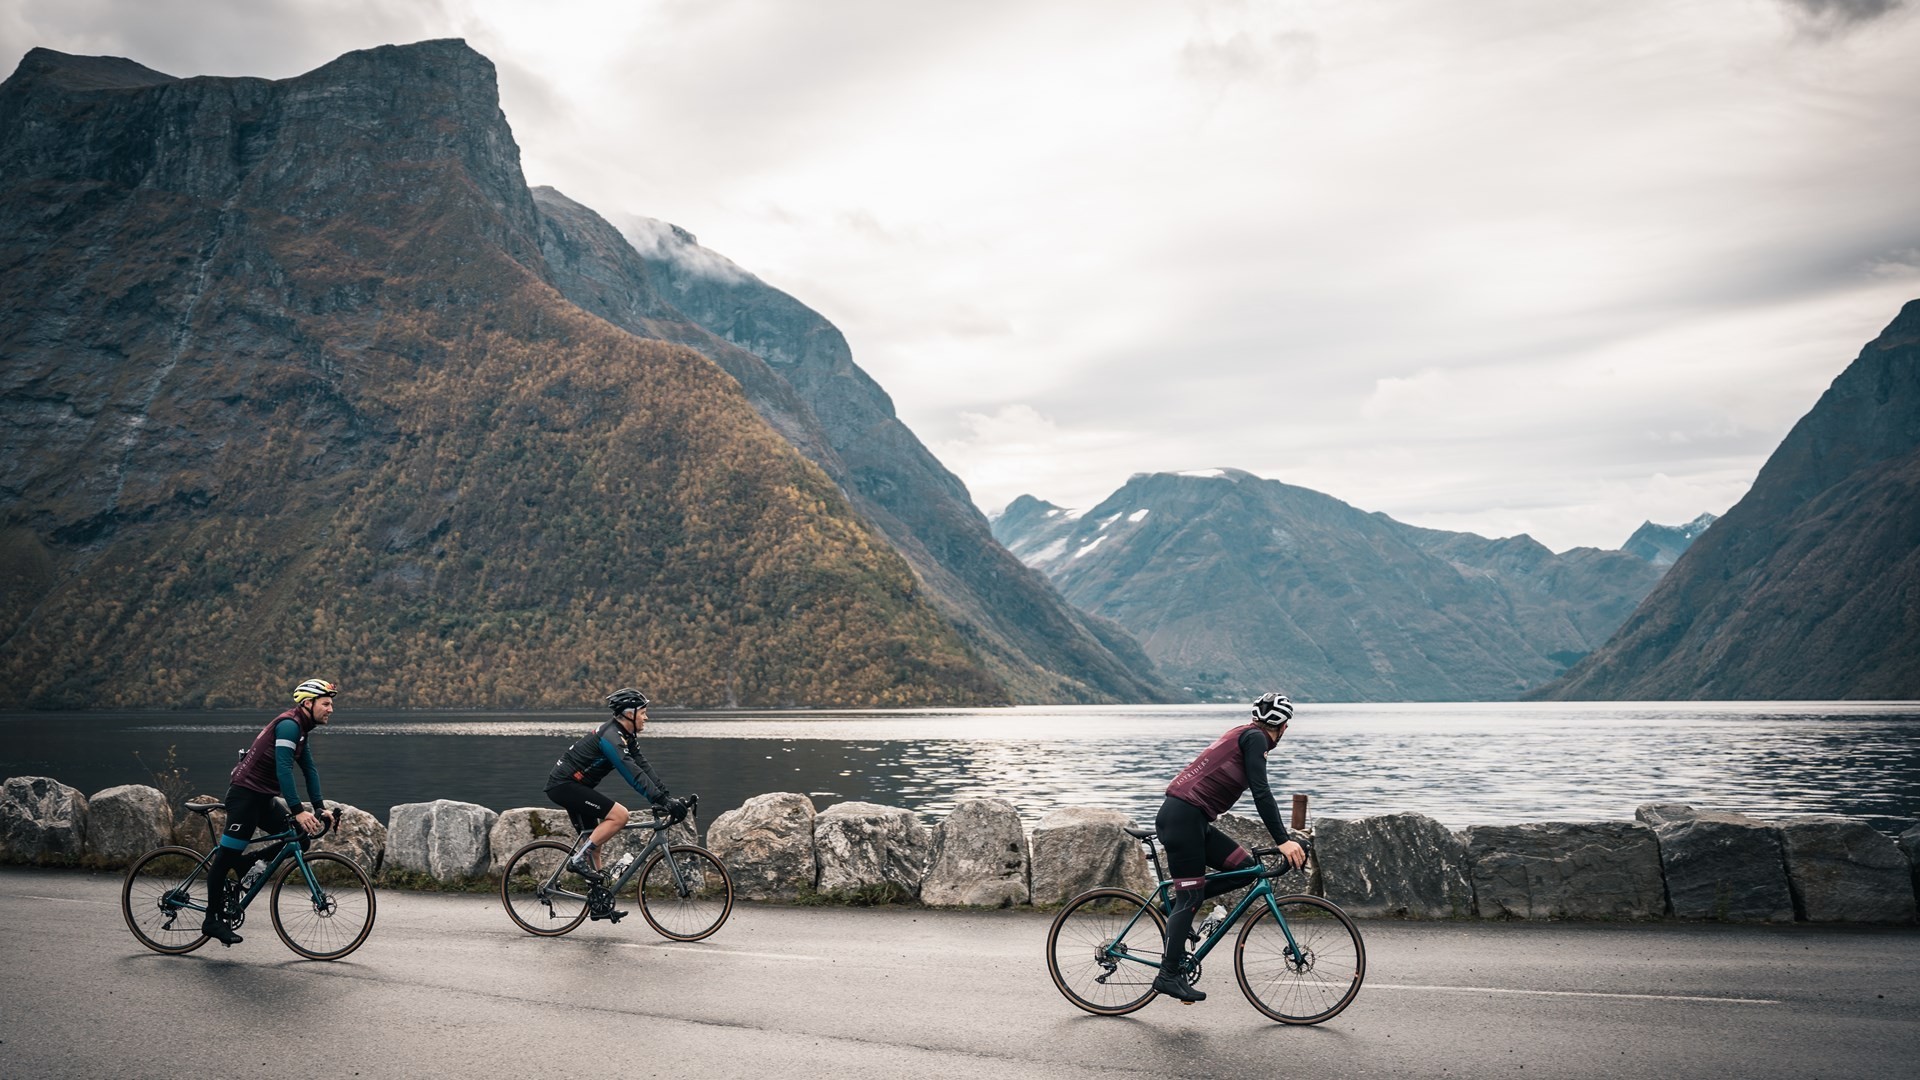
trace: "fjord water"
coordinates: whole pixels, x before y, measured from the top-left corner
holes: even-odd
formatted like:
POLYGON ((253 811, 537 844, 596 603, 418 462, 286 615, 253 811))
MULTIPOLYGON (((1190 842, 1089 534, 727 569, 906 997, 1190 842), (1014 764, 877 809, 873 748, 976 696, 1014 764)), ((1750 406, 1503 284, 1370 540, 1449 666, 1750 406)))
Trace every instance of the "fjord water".
MULTIPOLYGON (((1759 815, 1837 813, 1863 816, 1894 832, 1920 818, 1920 703, 1734 703, 1307 704, 1269 761, 1284 813, 1291 792, 1309 793, 1313 815, 1345 817, 1418 810, 1452 826, 1532 821, 1628 819, 1643 801, 1678 801, 1759 815)), ((651 764, 675 793, 700 792, 703 822, 765 791, 808 792, 819 807, 853 799, 905 806, 934 822, 965 797, 996 796, 1011 800, 1031 825, 1051 809, 1071 805, 1105 805, 1150 823, 1173 772, 1246 714, 1244 706, 1034 707, 989 710, 661 712, 649 724, 641 744, 651 764)), ((326 794, 386 817, 389 806, 446 797, 499 809, 542 804, 546 773, 569 741, 592 729, 600 714, 382 712, 353 710, 349 700, 312 742, 326 794)), ((91 793, 117 783, 148 783, 171 749, 197 791, 224 793, 228 768, 272 712, 45 713, 0 715, 0 776, 47 775, 91 793)), ((616 776, 603 789, 625 791, 616 776)))

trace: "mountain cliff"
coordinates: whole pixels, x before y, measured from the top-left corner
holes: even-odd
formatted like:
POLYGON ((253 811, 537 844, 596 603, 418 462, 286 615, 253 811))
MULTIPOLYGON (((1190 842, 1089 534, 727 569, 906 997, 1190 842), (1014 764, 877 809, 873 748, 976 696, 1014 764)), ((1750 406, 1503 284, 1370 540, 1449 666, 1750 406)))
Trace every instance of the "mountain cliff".
POLYGON ((1546 681, 1607 637, 1660 576, 1647 561, 1623 553, 1581 548, 1558 556, 1526 536, 1499 540, 1411 527, 1310 490, 1223 469, 1181 474, 1141 474, 1083 515, 1023 495, 993 522, 996 533, 1023 560, 1048 574, 1070 600, 1131 630, 1164 671, 1206 697, 1239 697, 1275 686, 1311 700, 1508 700, 1546 681))
POLYGON ((0 574, 0 706, 254 705, 315 672, 341 681, 362 704, 439 707, 576 705, 635 681, 675 704, 990 704, 1010 696, 892 547, 860 518, 830 477, 766 424, 733 378, 665 332, 645 341, 568 301, 547 251, 553 231, 525 183, 488 60, 455 40, 357 51, 296 79, 172 78, 125 60, 32 51, 0 89, 0 574))
POLYGON ((1743 499, 1702 533, 1611 640, 1538 696, 1555 699, 1904 699, 1920 697, 1920 300, 1909 302, 1880 336, 1867 345, 1783 440, 1743 499))
POLYGON ((538 188, 533 194, 542 219, 543 245, 555 286, 580 306, 637 335, 684 344, 701 352, 734 377, 764 419, 834 480, 851 504, 914 567, 933 602, 1017 700, 1061 702, 1157 701, 1171 696, 1138 644, 1117 627, 1072 608, 1049 582, 1003 549, 961 482, 898 420, 890 397, 855 361, 842 332, 813 310, 701 245, 686 231, 659 221, 639 221, 633 243, 603 218, 551 188, 538 188))

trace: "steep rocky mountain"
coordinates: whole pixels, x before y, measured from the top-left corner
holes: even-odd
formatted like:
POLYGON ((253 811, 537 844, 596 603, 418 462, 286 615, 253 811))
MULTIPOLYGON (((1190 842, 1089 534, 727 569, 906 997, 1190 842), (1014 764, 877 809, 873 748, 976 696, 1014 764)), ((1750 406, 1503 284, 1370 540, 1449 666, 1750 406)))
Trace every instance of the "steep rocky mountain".
POLYGON ((1769 458, 1746 496, 1700 535, 1612 639, 1538 696, 1556 699, 1905 699, 1920 697, 1920 299, 1909 303, 1839 376, 1769 458))
POLYGON ((1276 686, 1309 700, 1500 700, 1541 685, 1607 637, 1652 587, 1661 573, 1644 560, 1621 552, 1579 549, 1558 555, 1525 536, 1496 540, 1409 526, 1313 491, 1226 468, 1195 473, 1138 475, 1096 507, 1081 514, 1023 495, 994 520, 995 532, 1015 554, 1053 579, 1068 599, 1131 630, 1166 674, 1206 697, 1238 697, 1276 686))
POLYGON ((1712 513, 1703 513, 1691 521, 1681 525, 1663 525, 1645 521, 1620 549, 1661 567, 1671 566, 1685 551, 1717 518, 1712 513))
POLYGON ((697 243, 689 232, 658 221, 637 222, 634 243, 597 214, 549 187, 532 193, 541 216, 543 247, 554 283, 570 300, 636 335, 684 344, 701 352, 734 376, 763 418, 834 479, 853 507, 912 564, 936 606, 956 626, 990 671, 1022 701, 1084 702, 1166 700, 1171 694, 1138 644, 1117 627, 1074 608, 1049 583, 1002 548, 965 488, 897 418, 891 398, 854 360, 843 334, 817 312, 697 243))
POLYGON ((1011 696, 901 558, 850 506, 832 479, 766 424, 730 376, 664 331, 645 341, 568 301, 555 284, 581 287, 549 262, 550 226, 525 183, 488 60, 455 40, 357 51, 296 79, 172 78, 129 61, 32 51, 0 88, 0 706, 259 705, 308 674, 337 678, 363 706, 579 706, 626 682, 683 704, 975 704, 1011 696))

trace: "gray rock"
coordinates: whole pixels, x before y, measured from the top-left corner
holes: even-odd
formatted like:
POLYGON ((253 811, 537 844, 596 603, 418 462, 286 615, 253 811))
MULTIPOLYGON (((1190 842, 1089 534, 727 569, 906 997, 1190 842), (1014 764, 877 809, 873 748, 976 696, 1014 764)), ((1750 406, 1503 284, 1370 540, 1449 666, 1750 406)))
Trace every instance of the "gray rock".
POLYGON ((1811 922, 1910 923, 1915 922, 1912 867, 1896 842, 1861 820, 1847 817, 1814 815, 1781 820, 1779 824, 1796 917, 1811 922))
POLYGON ((815 809, 809 797, 794 793, 771 793, 752 798, 739 808, 720 815, 708 827, 708 846, 730 871, 738 897, 754 899, 791 899, 814 886, 818 870, 814 834, 815 809))
POLYGON ((933 832, 932 849, 920 892, 922 901, 933 906, 1006 907, 1028 903, 1030 895, 1030 863, 1027 842, 1018 812, 1012 804, 1002 799, 972 799, 961 802, 933 832))
POLYGON ((72 863, 84 854, 89 806, 84 793, 48 777, 12 777, 0 786, 0 861, 35 863, 72 863))
POLYGON ((329 800, 328 807, 340 811, 340 824, 314 845, 314 850, 334 852, 351 859, 370 875, 377 874, 383 865, 388 830, 372 813, 351 805, 329 800))
POLYGON ((148 851, 171 842, 174 819, 165 794, 148 785, 122 785, 99 791, 88 800, 86 847, 89 860, 103 865, 116 866, 124 865, 148 851))
POLYGON ((1664 914, 1667 906, 1657 842, 1652 829, 1635 822, 1564 823, 1552 822, 1502 826, 1478 826, 1467 829, 1466 843, 1477 910, 1482 917, 1538 918, 1653 918, 1664 914))
POLYGON ((1473 889, 1466 845, 1447 828, 1430 817, 1415 813, 1400 813, 1354 820, 1318 818, 1314 846, 1319 865, 1322 894, 1352 915, 1427 918, 1464 918, 1474 914, 1473 889))
MULTIPOLYGON (((175 819, 170 842, 204 853, 211 851, 227 821, 223 810, 215 810, 204 814, 192 812, 179 805, 174 807, 175 819)), ((202 802, 219 802, 217 796, 203 795, 187 801, 202 802)))
POLYGON ((1910 865, 1916 897, 1916 903, 1920 906, 1920 825, 1916 825, 1901 834, 1897 842, 1900 849, 1906 857, 1910 865))
POLYGON ((384 867, 426 874, 442 882, 460 882, 485 874, 489 865, 489 832, 498 815, 492 810, 475 804, 446 800, 394 806, 390 811, 384 867))
POLYGON ((1678 817, 1668 816, 1655 827, 1672 915, 1682 918, 1733 921, 1792 922, 1794 912, 1778 830, 1765 823, 1742 815, 1717 812, 1700 812, 1678 817))
POLYGON ((501 812, 489 831, 489 872, 496 876, 504 871, 506 861, 523 846, 537 839, 548 839, 572 846, 577 836, 566 811, 556 806, 514 808, 501 812))
POLYGON ((1657 828, 1664 824, 1678 821, 1693 817, 1698 813, 1691 805, 1679 803, 1645 803, 1637 807, 1635 816, 1638 821, 1650 827, 1657 828))
POLYGON ((814 835, 819 871, 816 889, 821 893, 842 894, 891 886, 909 896, 917 895, 932 846, 932 832, 909 810, 862 802, 846 802, 833 805, 814 818, 814 835))
POLYGON ((1032 901, 1037 905, 1058 904, 1088 889, 1110 886, 1126 888, 1147 896, 1156 886, 1142 844, 1122 830, 1133 822, 1124 814, 1113 810, 1089 807, 1066 807, 1047 814, 1032 833, 1032 901))

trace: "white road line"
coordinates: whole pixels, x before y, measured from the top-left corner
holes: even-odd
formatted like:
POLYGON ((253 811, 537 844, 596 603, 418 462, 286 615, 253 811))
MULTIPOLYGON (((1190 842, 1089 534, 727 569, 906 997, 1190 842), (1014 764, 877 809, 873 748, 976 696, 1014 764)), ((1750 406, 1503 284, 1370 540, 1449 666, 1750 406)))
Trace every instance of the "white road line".
POLYGON ((112 907, 118 905, 101 901, 49 896, 33 894, 12 894, 6 898, 13 899, 28 899, 112 907))
POLYGON ((1783 1003, 1777 1000, 1693 995, 1672 995, 1613 992, 1519 989, 1494 987, 1396 984, 1369 983, 1364 984, 1364 989, 1445 992, 1460 992, 1552 996, 1572 996, 1648 1000, 1743 1004, 1750 1005, 1777 1005, 1783 1003))
POLYGON ((823 958, 815 956, 743 951, 717 948, 699 947, 682 947, 652 944, 619 942, 613 944, 622 947, 654 951, 665 951, 695 953, 712 956, 714 955, 779 960, 815 962, 824 962, 823 958))

